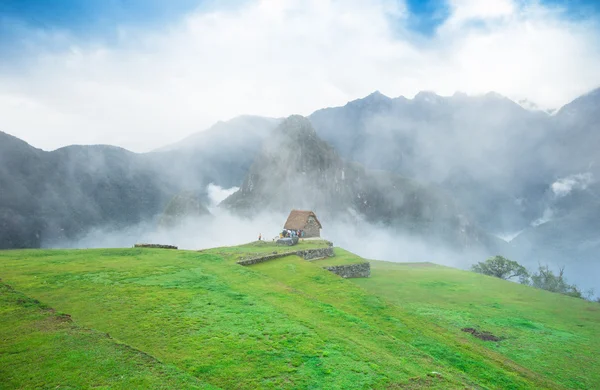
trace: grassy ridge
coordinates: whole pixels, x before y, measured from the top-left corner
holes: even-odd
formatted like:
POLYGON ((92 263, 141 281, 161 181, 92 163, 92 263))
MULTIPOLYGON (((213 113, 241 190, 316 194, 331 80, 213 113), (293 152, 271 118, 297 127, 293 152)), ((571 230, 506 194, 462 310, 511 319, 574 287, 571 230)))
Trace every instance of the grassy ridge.
MULTIPOLYGON (((182 388, 207 384, 223 388, 453 388, 461 387, 510 388, 559 388, 571 385, 525 361, 520 361, 502 349, 505 341, 496 346, 486 344, 440 320, 417 310, 419 300, 428 301, 413 291, 404 293, 394 287, 394 277, 401 284, 406 282, 405 275, 387 273, 384 263, 375 262, 372 279, 342 279, 322 269, 321 261, 308 262, 292 256, 243 268, 235 263, 241 257, 290 249, 263 242, 238 247, 210 249, 200 252, 147 249, 116 249, 52 251, 0 251, 0 276, 18 290, 72 316, 77 328, 91 328, 112 335, 111 343, 125 343, 156 358, 183 380, 182 388)), ((2 348, 15 350, 21 358, 20 372, 25 373, 31 356, 21 353, 10 339, 2 348)), ((70 384, 70 376, 59 367, 46 366, 57 379, 52 383, 70 384)), ((336 248, 336 262, 351 263, 364 261, 350 253, 336 248)), ((17 321, 3 310, 0 315, 0 340, 6 340, 4 327, 17 321)), ((325 241, 304 241, 298 249, 325 246, 325 241)), ((599 384, 594 375, 582 379, 582 384, 599 384)), ((565 364, 565 375, 571 375, 578 367, 565 364)), ((444 289, 430 288, 433 294, 445 295, 444 289)), ((111 381, 118 375, 109 371, 105 374, 111 381)), ((440 303, 430 302, 423 306, 439 307, 440 303)), ((0 370, 0 381, 8 374, 0 370)), ((134 369, 126 365, 122 368, 127 372, 134 369)), ((58 354, 69 354, 67 348, 58 354)))
POLYGON ((471 327, 488 331, 505 339, 497 344, 473 339, 477 343, 492 351, 500 353, 515 362, 547 377, 569 388, 591 389, 600 387, 600 356, 600 305, 582 300, 544 291, 482 275, 440 266, 419 267, 414 265, 373 261, 371 265, 373 276, 369 279, 357 279, 353 281, 368 291, 400 306, 415 317, 438 325, 457 336, 461 334, 460 328, 471 327))

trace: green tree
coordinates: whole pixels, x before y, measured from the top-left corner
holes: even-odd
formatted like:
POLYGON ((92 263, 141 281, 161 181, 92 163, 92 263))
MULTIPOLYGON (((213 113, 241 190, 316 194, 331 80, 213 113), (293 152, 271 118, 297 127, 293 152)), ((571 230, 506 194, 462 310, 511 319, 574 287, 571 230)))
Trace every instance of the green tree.
POLYGON ((528 278, 528 273, 525 267, 514 261, 507 259, 502 256, 495 256, 488 259, 484 262, 480 262, 472 266, 472 271, 483 274, 507 280, 518 276, 522 282, 528 278))
POLYGON ((584 299, 590 299, 593 294, 593 290, 591 290, 586 293, 582 292, 576 285, 572 285, 568 283, 564 276, 564 267, 559 268, 558 274, 554 274, 548 265, 543 266, 539 264, 538 270, 531 275, 531 286, 549 291, 584 299))

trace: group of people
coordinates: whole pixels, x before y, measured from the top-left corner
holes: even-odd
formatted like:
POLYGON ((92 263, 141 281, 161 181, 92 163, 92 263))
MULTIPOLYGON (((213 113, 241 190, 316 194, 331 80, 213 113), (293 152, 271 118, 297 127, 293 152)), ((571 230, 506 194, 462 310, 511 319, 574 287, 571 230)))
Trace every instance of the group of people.
POLYGON ((280 238, 292 237, 303 237, 304 233, 302 230, 296 230, 284 229, 280 234, 280 238))

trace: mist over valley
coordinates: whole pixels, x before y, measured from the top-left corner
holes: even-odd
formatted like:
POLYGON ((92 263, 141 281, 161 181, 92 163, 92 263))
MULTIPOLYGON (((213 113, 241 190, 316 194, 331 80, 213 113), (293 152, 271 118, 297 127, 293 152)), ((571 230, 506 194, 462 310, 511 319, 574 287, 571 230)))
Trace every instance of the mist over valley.
POLYGON ((413 99, 391 98, 377 92, 338 107, 320 109, 306 118, 299 116, 278 119, 249 116, 236 117, 149 153, 133 153, 115 146, 68 146, 47 153, 3 132, 0 175, 2 186, 0 243, 2 248, 69 247, 124 247, 139 242, 167 242, 191 249, 244 243, 256 239, 259 233, 268 238, 277 236, 290 209, 313 209, 322 221, 324 236, 364 257, 406 262, 427 261, 464 268, 490 255, 503 254, 533 268, 540 264, 565 267, 569 280, 587 287, 598 287, 594 276, 598 270, 598 222, 600 214, 597 157, 600 93, 598 89, 571 102, 553 114, 526 109, 500 94, 439 96, 431 92, 418 93, 413 99), (195 201, 196 207, 169 211, 169 204, 178 199, 185 205, 195 201), (163 221, 170 212, 178 215, 167 224, 163 221))

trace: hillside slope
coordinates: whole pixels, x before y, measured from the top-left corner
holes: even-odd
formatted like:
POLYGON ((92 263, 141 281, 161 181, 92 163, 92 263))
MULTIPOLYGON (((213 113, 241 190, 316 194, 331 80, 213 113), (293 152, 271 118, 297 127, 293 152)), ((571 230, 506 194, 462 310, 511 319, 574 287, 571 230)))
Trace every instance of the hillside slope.
POLYGON ((404 308, 407 312, 423 320, 434 323, 457 336, 466 334, 460 330, 467 327, 489 332, 504 339, 497 343, 475 340, 479 344, 494 352, 499 353, 520 365, 541 374, 566 387, 586 389, 597 388, 600 383, 600 373, 596 368, 599 361, 595 357, 600 349, 600 304, 569 297, 474 273, 431 264, 411 264, 371 261, 372 278, 366 279, 354 279, 356 283, 368 291, 404 308))
POLYGON ((58 313, 53 309, 12 289, 10 286, 0 283, 0 317, 2 341, 0 345, 0 380, 2 389, 47 388, 58 388, 66 385, 70 388, 80 388, 99 387, 123 389, 140 388, 165 389, 181 388, 192 389, 209 389, 213 387, 172 366, 161 363, 146 354, 114 341, 109 334, 82 328, 74 324, 68 315, 58 313))
MULTIPOLYGON (((584 372, 582 368, 599 364, 597 355, 588 353, 596 347, 600 319, 596 305, 571 298, 560 322, 543 312, 551 299, 564 297, 550 296, 531 301, 514 301, 496 313, 485 299, 462 305, 465 320, 456 324, 453 316, 438 310, 433 318, 429 310, 450 294, 451 301, 468 300, 473 293, 472 285, 449 284, 447 289, 442 288, 448 275, 438 274, 437 287, 431 289, 432 297, 390 289, 394 279, 405 286, 408 279, 400 272, 373 273, 373 278, 346 280, 322 269, 318 260, 310 262, 294 256, 243 268, 235 263, 239 257, 282 250, 264 242, 237 247, 212 249, 199 252, 140 249, 0 251, 0 273, 4 282, 30 297, 72 316, 75 325, 109 333, 115 341, 126 344, 201 381, 222 388, 479 388, 593 388, 600 384, 592 369, 584 372), (525 331, 536 332, 537 342, 531 350, 536 362, 509 354, 520 346, 520 334, 507 331, 497 332, 512 338, 496 343, 485 343, 457 330, 456 326, 487 326, 493 321, 505 327, 527 327, 526 319, 536 322, 525 331), (563 360, 562 368, 554 374, 550 369, 557 355, 568 352, 572 360, 563 360), (386 292, 374 293, 369 286, 381 286, 386 292), (428 309, 424 312, 415 311, 420 301, 428 309), (576 324, 564 329, 562 323, 576 324), (578 348, 587 342, 588 348, 578 348)), ((503 284, 497 303, 504 305, 502 297, 522 294, 524 289, 539 297, 538 291, 508 282, 498 282, 503 284)), ((69 386, 68 372, 44 360, 43 367, 53 373, 53 383, 69 386)), ((0 348, 11 348, 19 369, 29 362, 27 352, 10 341, 0 348)), ((7 326, 15 320, 3 302, 0 312, 0 335, 6 340, 7 326)), ((487 277, 453 270, 478 282, 481 290, 489 282, 487 277)), ((432 283, 430 278, 408 273, 410 283, 432 283)), ((300 247, 322 246, 326 243, 306 241, 300 247)), ((341 252, 343 256, 352 262, 351 254, 341 252)))

